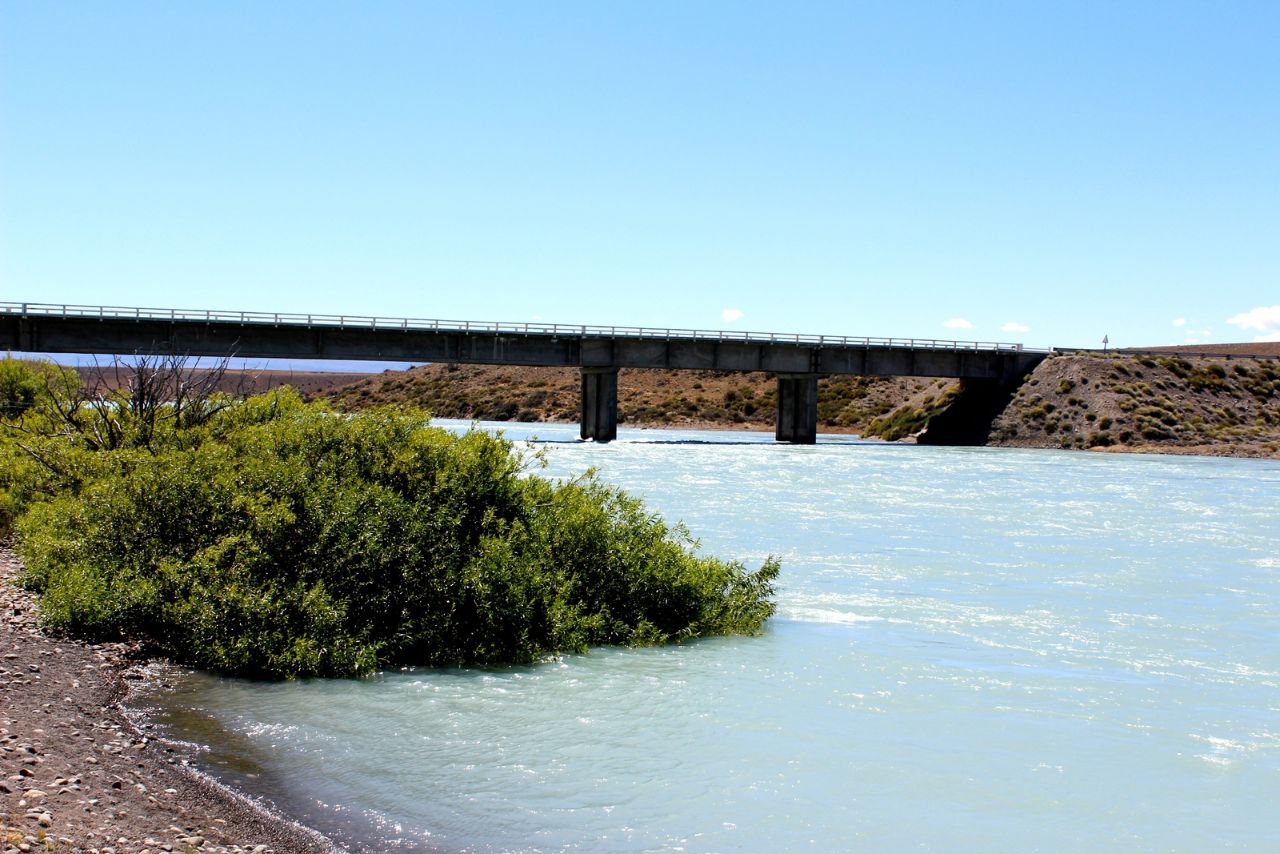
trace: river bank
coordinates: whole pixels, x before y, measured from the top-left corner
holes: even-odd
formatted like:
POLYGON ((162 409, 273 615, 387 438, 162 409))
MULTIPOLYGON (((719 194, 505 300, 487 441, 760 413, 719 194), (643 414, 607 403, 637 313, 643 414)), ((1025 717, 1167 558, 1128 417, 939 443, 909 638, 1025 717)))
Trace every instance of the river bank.
POLYGON ((124 852, 300 852, 307 854, 341 850, 326 839, 191 769, 191 756, 180 747, 153 740, 130 721, 121 708, 132 682, 144 678, 145 657, 128 643, 88 644, 45 634, 38 625, 35 597, 13 584, 21 563, 9 544, 0 544, 0 775, 0 838, 5 853, 33 851, 124 852))

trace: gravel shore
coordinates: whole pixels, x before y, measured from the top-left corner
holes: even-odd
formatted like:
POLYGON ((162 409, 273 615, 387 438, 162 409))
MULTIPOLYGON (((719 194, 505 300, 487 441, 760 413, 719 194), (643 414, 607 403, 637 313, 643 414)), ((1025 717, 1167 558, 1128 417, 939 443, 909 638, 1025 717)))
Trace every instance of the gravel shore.
POLYGON ((38 851, 155 854, 162 852, 333 852, 342 850, 315 832, 302 827, 192 770, 181 749, 152 739, 135 728, 120 708, 130 679, 141 678, 144 659, 128 644, 88 644, 48 635, 38 628, 35 598, 13 584, 21 563, 8 544, 0 544, 0 844, 4 853, 38 851))

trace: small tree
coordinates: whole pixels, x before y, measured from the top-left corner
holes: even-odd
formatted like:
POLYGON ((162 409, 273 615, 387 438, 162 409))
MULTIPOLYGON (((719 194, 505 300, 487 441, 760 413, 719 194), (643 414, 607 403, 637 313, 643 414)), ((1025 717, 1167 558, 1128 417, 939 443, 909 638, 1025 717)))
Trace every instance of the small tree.
POLYGON ((49 376, 37 401, 46 407, 48 420, 37 425, 18 425, 17 429, 59 434, 77 440, 90 450, 112 450, 129 447, 155 451, 157 443, 179 439, 185 431, 202 426, 233 401, 247 396, 250 380, 242 375, 229 391, 225 391, 230 355, 219 358, 209 367, 197 366, 189 355, 166 353, 115 357, 105 366, 95 361, 84 377, 64 374, 49 376))
POLYGON ((249 378, 241 376, 233 385, 227 378, 230 356, 220 358, 209 367, 197 366, 189 356, 174 354, 145 354, 127 358, 115 357, 107 365, 96 363, 83 374, 48 362, 8 359, 0 363, 0 531, 33 499, 77 488, 94 474, 97 452, 131 449, 154 455, 163 447, 182 447, 201 440, 200 428, 231 403, 246 396, 249 378), (220 390, 231 384, 231 393, 220 390))

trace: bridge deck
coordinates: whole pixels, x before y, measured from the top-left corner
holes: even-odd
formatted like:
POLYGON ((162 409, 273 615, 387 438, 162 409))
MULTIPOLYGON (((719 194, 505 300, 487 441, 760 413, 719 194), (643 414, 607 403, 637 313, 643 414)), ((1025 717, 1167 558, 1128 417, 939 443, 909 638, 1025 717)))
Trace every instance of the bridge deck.
POLYGON ((147 351, 170 351, 196 355, 363 360, 430 361, 562 366, 605 366, 802 373, 1000 378, 1039 360, 1043 354, 1012 343, 791 334, 685 329, 527 323, 500 323, 333 315, 239 312, 0 302, 0 347, 24 351, 120 354, 147 351))
POLYGON ((353 330, 416 331, 623 338, 805 344, 824 346, 866 346, 956 350, 1023 351, 1023 345, 1016 343, 960 341, 956 340, 841 336, 740 331, 533 323, 487 322, 368 316, 177 309, 0 302, 0 314, 34 317, 112 319, 176 321, 353 330))
POLYGON ((467 363, 579 367, 582 371, 582 437, 606 441, 616 437, 618 368, 700 369, 775 372, 779 381, 777 435, 781 441, 812 443, 816 436, 817 380, 824 374, 949 377, 988 382, 1007 381, 1028 373, 1048 352, 1024 349, 1020 344, 630 327, 457 321, 299 314, 280 314, 0 302, 0 348, 30 352, 109 354, 157 353, 268 358, 467 363))

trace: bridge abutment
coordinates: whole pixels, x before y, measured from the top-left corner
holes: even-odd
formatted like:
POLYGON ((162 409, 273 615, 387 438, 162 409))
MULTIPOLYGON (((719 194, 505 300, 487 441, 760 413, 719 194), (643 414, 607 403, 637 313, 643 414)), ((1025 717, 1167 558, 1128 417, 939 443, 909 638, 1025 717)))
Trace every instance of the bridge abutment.
POLYGON ((778 374, 777 411, 775 436, 777 441, 799 444, 812 444, 816 443, 817 423, 817 388, 818 376, 814 374, 778 374))
POLYGON ((580 435, 583 440, 590 439, 599 442, 613 441, 617 436, 617 395, 618 367, 582 367, 581 372, 581 412, 580 435))

